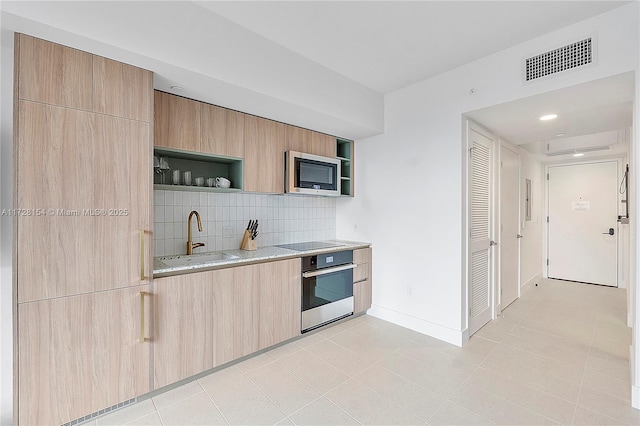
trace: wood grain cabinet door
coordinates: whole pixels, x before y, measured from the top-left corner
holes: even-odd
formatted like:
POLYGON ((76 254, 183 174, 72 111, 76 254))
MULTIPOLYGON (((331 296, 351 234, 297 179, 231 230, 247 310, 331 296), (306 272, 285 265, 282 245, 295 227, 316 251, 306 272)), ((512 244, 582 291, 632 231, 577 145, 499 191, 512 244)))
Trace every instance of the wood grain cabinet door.
POLYGON ((216 155, 240 158, 244 157, 244 120, 245 114, 235 111, 204 103, 202 105, 201 128, 201 144, 200 148, 201 152, 216 155))
POLYGON ((336 138, 332 136, 325 134, 317 132, 313 132, 312 138, 311 153, 314 154, 327 157, 334 158, 336 157, 336 138))
POLYGON ((301 264, 300 258, 259 264, 259 310, 260 314, 259 323, 259 349, 266 348, 300 335, 301 331, 301 264))
POLYGON ((255 352, 259 350, 259 285, 260 287, 259 274, 260 269, 259 265, 253 265, 234 268, 233 303, 233 321, 232 325, 234 348, 234 359, 236 359, 255 352))
POLYGON ((294 126, 287 125, 285 138, 287 151, 291 150, 306 153, 322 156, 336 158, 336 137, 294 126))
MULTIPOLYGON (((150 342, 140 342, 141 331, 148 335, 148 317, 141 323, 141 292, 149 292, 149 285, 20 304, 18 308, 18 322, 20 331, 18 335, 19 355, 17 365, 18 387, 18 408, 17 419, 19 424, 30 425, 63 424, 83 416, 125 401, 150 391, 149 367, 150 363, 150 342), (144 322, 146 330, 140 328, 144 322)), ((148 311, 150 299, 145 299, 145 315, 148 311)))
POLYGON ((250 115, 245 115, 244 146, 245 151, 244 170, 245 179, 244 184, 245 192, 284 193, 284 162, 285 140, 285 125, 277 122, 250 115))
MULTIPOLYGON (((150 197, 150 156, 149 123, 141 122, 27 101, 19 101, 19 132, 17 162, 17 208, 37 213, 18 216, 18 270, 20 281, 18 288, 18 301, 23 302, 136 285, 140 284, 140 232, 150 229, 149 201, 150 197)), ((143 260, 149 268, 148 249, 143 260)))
POLYGON ((201 152, 200 142, 201 136, 201 117, 202 103, 200 102, 154 90, 154 146, 176 149, 195 152, 201 152))
POLYGON ((154 299, 155 326, 154 341, 154 382, 156 388, 162 387, 207 370, 214 367, 213 358, 214 331, 213 324, 213 296, 214 286, 210 279, 215 273, 203 272, 205 273, 189 274, 154 279, 155 294, 154 299))
POLYGON ((153 74, 146 70, 99 56, 93 56, 93 111, 118 117, 147 122, 151 122, 152 118, 153 84, 153 74))
POLYGON ((22 34, 17 34, 17 79, 19 83, 17 88, 18 97, 22 99, 88 111, 92 109, 92 63, 93 59, 92 54, 22 34))

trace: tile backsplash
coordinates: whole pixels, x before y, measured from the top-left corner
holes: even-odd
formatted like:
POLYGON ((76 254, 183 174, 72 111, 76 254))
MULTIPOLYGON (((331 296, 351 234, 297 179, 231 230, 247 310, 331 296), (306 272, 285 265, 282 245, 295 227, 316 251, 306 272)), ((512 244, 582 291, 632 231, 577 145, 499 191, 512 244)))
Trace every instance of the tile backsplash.
POLYGON ((256 240, 259 247, 278 244, 331 239, 335 239, 336 219, 335 198, 322 197, 244 193, 227 193, 154 190, 154 256, 162 256, 186 253, 187 229, 187 220, 190 212, 195 209, 200 214, 204 232, 198 232, 196 218, 192 219, 193 242, 203 242, 206 246, 194 249, 195 253, 239 248, 242 236, 250 219, 259 219, 259 234, 256 240))

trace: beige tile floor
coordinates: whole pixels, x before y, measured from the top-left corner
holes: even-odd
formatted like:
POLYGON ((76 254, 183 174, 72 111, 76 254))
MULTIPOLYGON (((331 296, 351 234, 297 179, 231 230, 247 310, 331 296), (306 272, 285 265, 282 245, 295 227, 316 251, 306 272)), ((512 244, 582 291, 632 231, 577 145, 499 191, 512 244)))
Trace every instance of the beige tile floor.
POLYGON ((503 317, 491 322, 475 334, 462 349, 369 316, 364 316, 334 326, 101 418, 94 420, 94 425, 264 425, 439 424, 469 425, 481 424, 522 425, 570 424, 589 425, 640 424, 640 411, 631 408, 628 351, 631 335, 625 324, 625 291, 576 283, 543 280, 505 310, 503 317))

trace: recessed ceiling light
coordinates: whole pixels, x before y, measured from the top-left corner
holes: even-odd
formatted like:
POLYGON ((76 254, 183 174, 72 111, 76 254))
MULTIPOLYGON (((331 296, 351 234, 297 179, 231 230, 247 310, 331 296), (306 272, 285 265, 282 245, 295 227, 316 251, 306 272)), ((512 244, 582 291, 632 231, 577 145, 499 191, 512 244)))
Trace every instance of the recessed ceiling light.
POLYGON ((183 92, 184 90, 184 88, 180 86, 174 85, 169 87, 171 88, 170 89, 175 92, 183 92))
POLYGON ((562 133, 558 133, 553 136, 557 137, 560 137, 565 136, 565 133, 561 132, 562 133))
POLYGON ((572 155, 575 157, 580 157, 584 155, 584 153, 581 153, 577 152, 572 155))
POLYGON ((539 118, 542 121, 552 120, 558 117, 557 114, 547 114, 549 115, 544 115, 539 118))

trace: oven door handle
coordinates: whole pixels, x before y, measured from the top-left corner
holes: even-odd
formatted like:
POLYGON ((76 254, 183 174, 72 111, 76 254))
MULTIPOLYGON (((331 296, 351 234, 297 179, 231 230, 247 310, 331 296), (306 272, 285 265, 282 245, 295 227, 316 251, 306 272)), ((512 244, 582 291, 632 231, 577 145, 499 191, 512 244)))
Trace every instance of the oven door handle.
POLYGON ((304 272, 302 275, 303 278, 309 278, 328 274, 356 268, 358 264, 346 264, 348 265, 336 266, 338 267, 329 268, 313 271, 308 272, 304 272))

